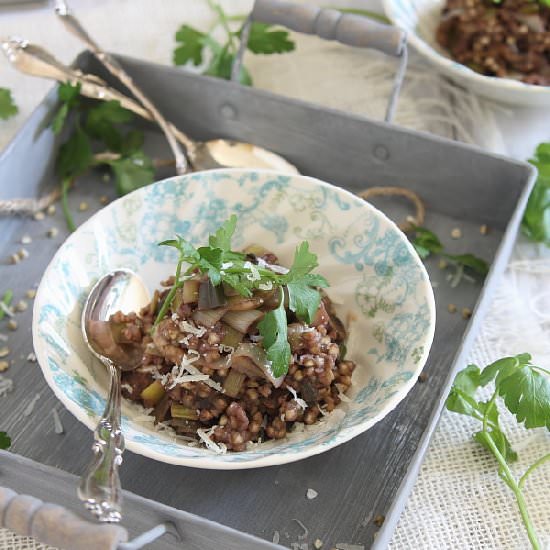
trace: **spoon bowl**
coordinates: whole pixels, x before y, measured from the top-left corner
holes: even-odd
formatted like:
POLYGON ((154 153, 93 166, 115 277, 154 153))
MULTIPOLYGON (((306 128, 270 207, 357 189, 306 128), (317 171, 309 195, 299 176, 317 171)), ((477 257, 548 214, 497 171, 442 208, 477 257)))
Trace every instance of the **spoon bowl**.
POLYGON ((141 350, 135 346, 120 346, 114 341, 109 322, 110 317, 117 312, 127 313, 139 310, 149 302, 149 292, 139 276, 127 269, 117 269, 105 275, 94 285, 84 305, 81 321, 83 338, 92 353, 109 369, 110 383, 109 395, 104 412, 94 432, 93 459, 81 482, 77 494, 88 510, 101 522, 120 522, 122 496, 118 468, 122 462, 122 454, 124 450, 124 439, 121 429, 121 370, 132 370, 138 366, 141 358, 141 350))

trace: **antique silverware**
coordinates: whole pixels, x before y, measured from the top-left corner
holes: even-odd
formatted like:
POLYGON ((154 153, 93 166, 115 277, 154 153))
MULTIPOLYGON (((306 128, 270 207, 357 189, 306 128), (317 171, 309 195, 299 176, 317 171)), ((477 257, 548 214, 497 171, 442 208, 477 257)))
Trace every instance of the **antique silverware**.
POLYGON ((84 306, 81 320, 83 337, 90 350, 108 369, 110 378, 110 389, 104 412, 94 432, 94 457, 81 481, 78 491, 78 496, 92 514, 101 522, 118 522, 121 518, 122 493, 118 469, 122 462, 122 454, 124 450, 124 439, 121 429, 121 370, 134 370, 141 363, 142 351, 139 346, 129 346, 117 345, 113 338, 109 321, 111 315, 118 311, 126 312, 138 311, 149 302, 149 293, 141 279, 130 270, 118 269, 102 277, 93 287, 84 306))
MULTIPOLYGON (((53 79, 62 82, 80 83, 81 87, 80 94, 94 99, 119 101, 121 106, 150 121, 154 120, 150 112, 137 102, 111 87, 97 76, 83 73, 63 64, 43 48, 20 38, 11 37, 0 42, 2 49, 13 66, 20 71, 29 75, 53 79)), ((202 170, 231 167, 242 168, 266 168, 288 173, 298 173, 297 169, 280 156, 270 151, 252 144, 223 139, 216 139, 205 142, 194 141, 168 121, 170 128, 178 141, 185 146, 189 162, 194 170, 202 170)))

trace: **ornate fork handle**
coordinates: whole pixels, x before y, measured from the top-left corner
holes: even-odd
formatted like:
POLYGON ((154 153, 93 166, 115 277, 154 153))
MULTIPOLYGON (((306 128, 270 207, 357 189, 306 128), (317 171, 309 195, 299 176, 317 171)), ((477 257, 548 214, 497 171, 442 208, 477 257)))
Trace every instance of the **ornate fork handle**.
POLYGON ((111 381, 108 401, 104 412, 94 433, 94 443, 92 449, 94 453, 94 458, 81 480, 78 495, 90 512, 101 522, 119 522, 121 518, 122 493, 118 469, 122 462, 122 454, 124 450, 124 439, 121 429, 121 373, 111 360, 105 359, 104 364, 108 367, 111 381))

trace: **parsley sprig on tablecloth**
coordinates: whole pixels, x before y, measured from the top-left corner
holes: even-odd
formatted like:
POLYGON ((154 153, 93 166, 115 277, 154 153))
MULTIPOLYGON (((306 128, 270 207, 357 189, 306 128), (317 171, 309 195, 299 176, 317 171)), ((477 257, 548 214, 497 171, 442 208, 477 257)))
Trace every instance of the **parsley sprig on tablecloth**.
POLYGON ((512 472, 509 465, 517 460, 517 456, 500 424, 497 402, 501 401, 515 417, 518 423, 528 429, 540 427, 550 428, 550 372, 533 364, 529 354, 525 353, 516 356, 503 358, 487 366, 482 371, 477 365, 470 365, 457 375, 446 403, 447 408, 451 411, 469 416, 481 422, 482 429, 473 435, 474 439, 494 456, 498 464, 499 476, 513 492, 530 541, 535 550, 541 549, 533 524, 529 517, 523 493, 524 483, 534 470, 550 460, 550 453, 543 456, 534 463, 517 479, 512 472), (493 381, 496 386, 491 397, 485 401, 478 400, 475 395, 478 389, 486 386, 493 381))
MULTIPOLYGON (((234 59, 237 52, 242 29, 242 25, 234 30, 231 25, 236 21, 242 22, 244 16, 230 16, 226 14, 220 5, 211 0, 206 1, 216 16, 216 21, 209 31, 203 32, 185 24, 180 27, 175 36, 177 45, 173 53, 173 61, 175 65, 185 65, 189 63, 196 66, 201 66, 208 55, 210 60, 203 70, 203 74, 229 80, 234 59), (214 32, 221 26, 224 32, 224 40, 220 41, 214 37, 214 32)), ((247 48, 250 52, 257 54, 269 54, 289 52, 295 49, 295 44, 289 37, 288 32, 264 23, 255 22, 251 25, 247 48)), ((240 83, 246 85, 252 85, 252 76, 243 64, 239 76, 240 83)))

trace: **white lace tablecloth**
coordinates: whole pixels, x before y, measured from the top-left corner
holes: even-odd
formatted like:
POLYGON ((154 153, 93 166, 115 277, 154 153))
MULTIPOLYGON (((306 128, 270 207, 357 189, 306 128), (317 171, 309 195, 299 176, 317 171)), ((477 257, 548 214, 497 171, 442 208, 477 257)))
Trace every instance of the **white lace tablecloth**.
MULTIPOLYGON (((472 441, 471 435, 477 428, 474 421, 444 411, 415 486, 391 542, 391 549, 525 549, 529 546, 511 493, 498 478, 494 461, 472 441)), ((379 55, 322 42, 314 38, 297 36, 298 50, 291 55, 246 57, 257 86, 286 95, 381 118, 394 66, 379 55)), ((550 113, 542 111, 494 106, 450 86, 413 58, 397 115, 397 124, 430 131, 478 144, 489 149, 523 159, 529 156, 538 142, 550 140, 550 113)), ((470 360, 482 366, 501 356, 528 351, 543 366, 550 368, 550 254, 548 250, 520 240, 471 353, 470 360)), ((167 64, 171 62, 174 32, 185 21, 205 30, 211 22, 211 14, 203 0, 73 0, 71 5, 93 35, 106 49, 167 64)), ((63 61, 70 62, 83 47, 62 29, 45 1, 29 7, 0 9, 0 36, 19 35, 46 47, 63 61)), ((0 150, 4 148, 52 84, 24 76, 11 69, 4 58, 0 58, 0 87, 11 87, 21 114, 6 122, 0 122, 0 150)), ((526 500, 544 546, 550 545, 550 501, 548 494, 550 471, 549 467, 539 469, 527 483, 526 500)), ((515 429, 510 421, 511 436, 521 458, 513 470, 520 472, 536 458, 550 451, 550 435, 544 429, 530 433, 515 429)), ((0 529, 0 550, 33 549, 40 547, 0 529)), ((381 9, 375 0, 332 0, 315 4, 381 9)), ((251 7, 251 0, 228 0, 221 3, 233 13, 244 13, 251 7)))

